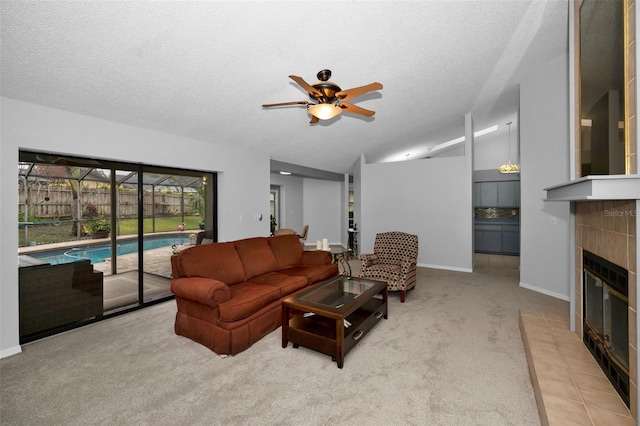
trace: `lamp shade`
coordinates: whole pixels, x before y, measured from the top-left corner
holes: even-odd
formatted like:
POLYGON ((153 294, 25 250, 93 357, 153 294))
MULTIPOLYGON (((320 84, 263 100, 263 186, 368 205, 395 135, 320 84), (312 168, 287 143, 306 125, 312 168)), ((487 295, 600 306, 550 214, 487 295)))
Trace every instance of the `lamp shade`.
POLYGON ((328 120, 342 113, 342 109, 338 106, 333 104, 319 103, 321 104, 309 105, 308 108, 308 112, 319 119, 324 120, 328 120))

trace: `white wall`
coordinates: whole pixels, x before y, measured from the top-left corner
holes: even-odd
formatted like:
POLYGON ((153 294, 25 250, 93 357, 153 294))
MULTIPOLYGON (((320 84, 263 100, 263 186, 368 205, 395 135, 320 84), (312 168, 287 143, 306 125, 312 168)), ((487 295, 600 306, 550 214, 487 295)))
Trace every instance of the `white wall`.
POLYGON ((305 244, 315 246, 317 240, 327 238, 331 244, 341 244, 346 246, 347 209, 346 186, 345 182, 271 174, 271 185, 280 186, 281 208, 281 218, 283 222, 279 227, 291 228, 301 233, 304 224, 309 225, 309 233, 305 244))
POLYGON ((570 256, 574 251, 569 247, 570 231, 570 203, 543 202, 546 194, 543 188, 569 181, 569 163, 568 68, 568 56, 564 54, 537 69, 532 69, 521 83, 520 104, 521 171, 521 252, 520 259, 521 281, 520 285, 564 300, 569 300, 570 284, 570 256))
POLYGON ((499 166, 508 162, 510 156, 510 161, 515 164, 518 160, 517 156, 518 144, 518 113, 515 111, 500 122, 496 123, 499 127, 496 132, 483 135, 475 139, 474 146, 474 170, 497 170, 499 166), (511 151, 509 154, 509 135, 507 122, 512 122, 511 129, 511 151))
POLYGON ((330 181, 317 179, 303 178, 304 193, 303 206, 304 223, 309 225, 309 232, 306 244, 314 244, 317 240, 328 239, 330 244, 345 244, 342 240, 342 235, 344 212, 344 198, 343 194, 344 186, 344 182, 330 181))
POLYGON ((269 235, 269 220, 256 221, 256 215, 262 214, 264 219, 269 217, 269 200, 270 164, 268 156, 227 145, 197 140, 125 125, 14 100, 2 97, 1 102, 1 130, 0 153, 2 191, 0 195, 1 210, 0 223, 0 299, 0 358, 20 351, 18 329, 18 280, 17 259, 18 235, 16 231, 18 186, 17 167, 19 149, 34 150, 189 169, 218 172, 218 225, 220 242, 258 235, 269 235))
POLYGON ((354 182, 359 182, 361 191, 360 198, 361 222, 359 226, 360 253, 372 253, 376 232, 401 231, 419 235, 419 266, 465 271, 471 271, 473 267, 472 186, 472 162, 466 157, 447 157, 389 163, 367 164, 361 163, 361 171, 359 179, 355 177, 354 182))

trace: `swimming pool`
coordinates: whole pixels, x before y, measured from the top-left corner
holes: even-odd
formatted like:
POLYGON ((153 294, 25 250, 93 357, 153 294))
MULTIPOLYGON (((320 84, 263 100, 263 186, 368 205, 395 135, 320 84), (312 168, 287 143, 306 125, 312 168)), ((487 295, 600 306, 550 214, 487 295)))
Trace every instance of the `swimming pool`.
MULTIPOLYGON (((111 257, 111 248, 110 244, 98 244, 66 249, 56 250, 30 254, 29 256, 42 260, 51 264, 57 264, 68 263, 83 259, 89 259, 92 264, 97 264, 111 257)), ((184 236, 171 235, 173 236, 159 236, 145 237, 143 245, 144 251, 179 244, 183 244, 189 240, 184 236)), ((132 239, 117 242, 116 251, 117 255, 123 255, 138 252, 138 239, 132 239)))

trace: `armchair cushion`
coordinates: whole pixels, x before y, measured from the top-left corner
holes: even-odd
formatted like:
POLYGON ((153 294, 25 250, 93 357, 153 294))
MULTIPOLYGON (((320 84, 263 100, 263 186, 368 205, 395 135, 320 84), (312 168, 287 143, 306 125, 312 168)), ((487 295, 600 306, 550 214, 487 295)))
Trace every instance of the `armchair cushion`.
MULTIPOLYGON (((376 264, 370 266, 367 270, 367 278, 388 282, 391 286, 400 281, 401 273, 401 267, 397 265, 387 264, 376 264)), ((395 288, 396 290, 399 288, 395 288)))

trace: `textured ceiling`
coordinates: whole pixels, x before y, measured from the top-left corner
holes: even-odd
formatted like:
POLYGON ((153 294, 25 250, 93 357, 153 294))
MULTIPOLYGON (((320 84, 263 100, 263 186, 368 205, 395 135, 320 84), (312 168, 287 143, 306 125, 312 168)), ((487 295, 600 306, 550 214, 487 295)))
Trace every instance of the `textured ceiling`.
POLYGON ((328 2, 294 1, 111 2, 1 1, 1 92, 3 96, 110 120, 225 144, 240 145, 267 153, 272 159, 345 174, 362 152, 369 161, 379 161, 417 147, 425 148, 460 135, 466 112, 474 114, 476 128, 501 123, 501 117, 511 116, 518 109, 520 76, 567 49, 568 4, 565 0, 445 1, 350 1, 328 2), (286 76, 295 74, 314 84, 317 72, 325 67, 333 71, 332 81, 347 89, 379 81, 385 89, 351 100, 355 104, 377 112, 372 119, 345 113, 334 119, 311 127, 304 107, 262 109, 260 104, 307 100, 306 94, 286 76))

